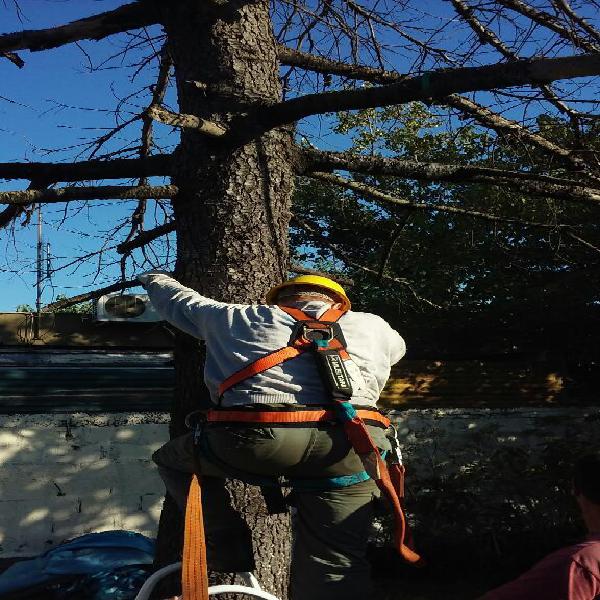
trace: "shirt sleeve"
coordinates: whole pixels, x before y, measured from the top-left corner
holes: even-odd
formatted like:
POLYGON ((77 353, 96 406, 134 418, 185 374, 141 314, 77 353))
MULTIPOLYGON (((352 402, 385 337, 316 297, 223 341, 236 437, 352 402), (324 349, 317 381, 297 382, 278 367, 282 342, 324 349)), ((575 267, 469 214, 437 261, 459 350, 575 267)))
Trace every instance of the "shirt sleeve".
POLYGON ((569 591, 568 600, 587 600, 597 598, 600 594, 600 580, 584 565, 575 560, 570 564, 569 577, 569 591))
POLYGON ((180 284, 168 274, 161 272, 149 272, 138 277, 148 294, 153 306, 162 318, 181 330, 200 339, 205 340, 211 328, 230 305, 203 296, 197 292, 180 284))
POLYGON ((406 344, 404 340, 400 334, 395 330, 386 322, 385 324, 388 331, 388 335, 390 347, 390 365, 394 365, 402 359, 406 353, 406 344))
POLYGON ((548 556, 518 578, 501 586, 487 593, 481 600, 591 600, 595 598, 595 594, 590 594, 590 573, 565 554, 565 549, 548 556))

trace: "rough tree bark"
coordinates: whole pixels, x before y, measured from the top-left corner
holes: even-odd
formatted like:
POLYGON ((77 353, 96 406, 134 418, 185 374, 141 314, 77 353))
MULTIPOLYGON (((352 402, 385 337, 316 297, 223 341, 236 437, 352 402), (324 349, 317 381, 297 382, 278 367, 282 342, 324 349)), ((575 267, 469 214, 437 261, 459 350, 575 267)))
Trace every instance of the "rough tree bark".
MULTIPOLYGON (((177 231, 177 253, 176 276, 182 283, 216 299, 232 302, 251 302, 260 300, 271 286, 285 277, 288 266, 288 231, 293 183, 292 161, 293 157, 292 135, 289 129, 273 130, 241 146, 206 136, 196 131, 184 129, 175 156, 172 180, 180 191, 173 202, 177 231)), ((227 127, 241 105, 266 106, 281 100, 275 40, 272 35, 268 1, 229 1, 225 12, 210 2, 160 3, 175 71, 180 111, 227 127)), ((289 525, 287 516, 266 516, 258 489, 231 481, 229 485, 236 506, 248 520, 254 535, 257 576, 264 587, 282 598, 286 597, 289 544, 289 525)), ((199 344, 181 334, 176 347, 176 397, 172 417, 171 435, 184 433, 183 416, 208 402, 206 390, 201 387, 201 357, 199 344)), ((158 539, 160 562, 171 562, 168 540, 180 517, 168 502, 163 510, 158 539)))

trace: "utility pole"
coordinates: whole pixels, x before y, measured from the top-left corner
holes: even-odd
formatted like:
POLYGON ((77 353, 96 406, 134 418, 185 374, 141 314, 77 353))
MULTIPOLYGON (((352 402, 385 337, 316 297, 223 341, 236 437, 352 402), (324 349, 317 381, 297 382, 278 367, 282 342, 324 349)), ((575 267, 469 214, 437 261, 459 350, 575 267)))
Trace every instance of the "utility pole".
POLYGON ((41 203, 37 205, 37 261, 36 296, 36 314, 34 318, 34 340, 40 340, 40 334, 42 287, 42 282, 43 276, 42 272, 43 266, 43 249, 42 226, 42 216, 41 203))

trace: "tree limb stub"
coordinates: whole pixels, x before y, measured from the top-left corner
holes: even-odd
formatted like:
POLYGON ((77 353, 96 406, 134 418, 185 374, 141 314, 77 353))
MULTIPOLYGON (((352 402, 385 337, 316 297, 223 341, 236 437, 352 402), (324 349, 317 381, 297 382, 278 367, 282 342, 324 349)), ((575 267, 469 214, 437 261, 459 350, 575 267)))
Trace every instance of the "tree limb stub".
POLYGON ((161 107, 154 105, 148 108, 146 112, 151 118, 163 124, 175 127, 193 129, 203 134, 213 137, 219 137, 224 135, 227 131, 225 128, 217 124, 200 118, 194 115, 175 113, 161 107))
POLYGON ((280 103, 246 117, 253 120, 259 118, 263 127, 269 129, 293 122, 305 117, 315 114, 402 104, 418 100, 425 101, 442 98, 451 94, 507 88, 515 86, 538 85, 557 80, 600 75, 600 54, 583 54, 568 57, 527 59, 478 67, 467 67, 429 72, 419 76, 407 77, 403 80, 389 85, 360 89, 309 94, 280 103))
POLYGON ((1 56, 7 59, 17 66, 19 68, 23 68, 25 64, 25 63, 21 57, 17 54, 13 52, 0 52, 0 56, 1 56))
POLYGON ((480 211, 462 208, 450 205, 441 205, 426 203, 421 203, 403 199, 381 191, 374 187, 355 181, 351 180, 335 174, 328 173, 312 172, 309 177, 325 181, 365 195, 372 198, 372 199, 409 208, 429 211, 441 212, 466 216, 473 217, 494 222, 507 222, 529 227, 556 229, 562 228, 567 226, 552 223, 544 223, 528 221, 513 217, 505 217, 480 211))
POLYGON ((162 236, 172 232, 176 230, 176 225, 174 221, 171 221, 149 230, 141 232, 134 238, 128 241, 122 243, 117 246, 116 249, 119 254, 125 254, 135 249, 143 246, 162 236))
POLYGON ((527 173, 465 165, 451 165, 439 163, 422 163, 414 161, 355 155, 306 149, 305 154, 308 160, 308 167, 305 172, 306 176, 315 171, 346 170, 377 175, 403 177, 401 178, 429 181, 443 181, 459 183, 482 183, 509 187, 526 194, 541 195, 571 201, 600 203, 600 189, 582 185, 574 181, 527 173))
POLYGON ((134 2, 110 11, 82 19, 57 27, 38 30, 28 30, 0 35, 0 52, 8 52, 20 50, 40 51, 58 47, 66 44, 85 39, 98 40, 113 34, 154 24, 158 22, 158 16, 153 13, 148 2, 134 2))
POLYGON ((154 176, 169 176, 171 171, 172 156, 167 154, 159 154, 141 159, 115 159, 107 161, 94 160, 69 163, 46 163, 42 162, 20 163, 0 163, 0 179, 41 179, 52 182, 63 182, 106 179, 138 178, 154 176))
POLYGON ((79 200, 128 200, 144 198, 173 198, 178 190, 176 186, 170 185, 163 186, 104 186, 86 187, 80 186, 41 190, 31 190, 0 192, 0 204, 19 205, 25 205, 35 203, 48 203, 65 202, 79 200))
POLYGON ((47 305, 41 309, 45 312, 51 312, 81 303, 96 299, 106 294, 115 292, 134 287, 141 286, 140 282, 136 280, 131 280, 127 281, 121 281, 108 286, 68 298, 62 299, 56 302, 47 305))

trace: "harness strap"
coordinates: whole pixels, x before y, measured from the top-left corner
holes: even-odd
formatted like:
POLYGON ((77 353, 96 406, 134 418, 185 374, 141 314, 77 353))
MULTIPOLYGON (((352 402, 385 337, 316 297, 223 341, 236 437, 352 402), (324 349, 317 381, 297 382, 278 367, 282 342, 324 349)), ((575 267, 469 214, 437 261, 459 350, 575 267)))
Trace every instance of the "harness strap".
POLYGON ((182 562, 182 597, 186 600, 208 600, 208 582, 205 539, 199 474, 195 474, 192 478, 188 494, 185 515, 184 542, 182 562))
MULTIPOLYGON (((293 345, 289 345, 265 355, 236 372, 231 375, 221 383, 218 389, 218 395, 220 399, 226 391, 241 382, 296 357, 310 349, 310 344, 304 344, 297 342, 293 345)), ((342 310, 330 308, 318 319, 314 319, 299 309, 285 306, 278 307, 297 321, 313 321, 336 322, 346 312, 342 310)), ((339 352, 343 359, 346 360, 350 358, 344 347, 336 343, 335 347, 339 352)))
POLYGON ((287 346, 260 358, 256 361, 229 376, 219 387, 218 392, 219 398, 229 389, 242 381, 267 370, 277 365, 287 361, 301 354, 302 350, 291 346, 287 346))
POLYGON ((397 469, 393 479, 385 463, 371 437, 365 425, 349 403, 336 401, 336 405, 347 436, 353 448, 360 458, 366 471, 391 504, 395 522, 394 543, 396 549, 405 561, 416 566, 424 566, 424 560, 405 543, 407 528, 399 494, 403 492, 403 469, 397 469))
MULTIPOLYGON (((261 423, 282 424, 305 423, 338 422, 335 410, 305 410, 283 411, 258 411, 227 409, 208 410, 205 417, 207 422, 248 423, 261 423)), ((355 411, 359 418, 370 421, 374 421, 382 425, 386 428, 390 425, 389 419, 376 410, 359 410, 355 411)))

